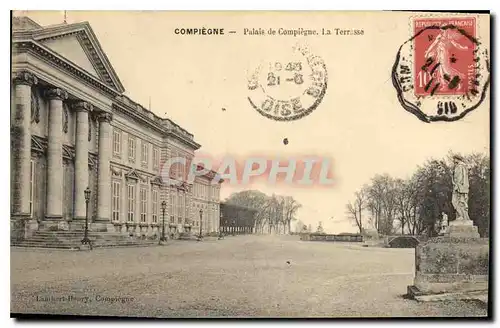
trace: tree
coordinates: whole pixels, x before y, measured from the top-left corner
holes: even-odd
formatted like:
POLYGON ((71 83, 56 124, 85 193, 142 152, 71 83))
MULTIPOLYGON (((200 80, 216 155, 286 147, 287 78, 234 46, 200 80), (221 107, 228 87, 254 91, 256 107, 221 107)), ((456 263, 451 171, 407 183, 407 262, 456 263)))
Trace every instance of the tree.
POLYGON ((377 231, 382 234, 388 235, 392 233, 393 229, 394 214, 396 206, 396 195, 394 179, 387 174, 377 175, 371 180, 371 184, 366 188, 368 195, 368 202, 367 207, 371 214, 374 221, 374 226, 377 231))
POLYGON ((427 235, 432 236, 436 234, 435 227, 437 222, 441 217, 443 213, 450 213, 450 218, 454 218, 454 211, 452 211, 451 199, 452 189, 452 174, 451 169, 444 160, 437 160, 433 159, 425 163, 424 166, 418 168, 416 174, 418 193, 418 204, 419 218, 423 221, 419 223, 421 228, 420 234, 425 231, 427 235))
MULTIPOLYGON (((453 163, 452 158, 454 154, 450 152, 447 157, 440 159, 430 159, 422 165, 417 167, 413 175, 407 179, 396 179, 386 174, 373 176, 369 185, 362 188, 366 193, 367 197, 365 204, 371 216, 369 220, 380 234, 391 234, 394 230, 394 222, 399 223, 399 228, 402 234, 407 232, 416 236, 425 233, 431 236, 437 233, 435 228, 442 217, 443 213, 447 214, 450 221, 455 220, 456 214, 451 202, 453 187, 452 181, 453 169, 453 163)), ((476 225, 481 236, 485 237, 489 236, 490 206, 490 186, 491 172, 489 155, 474 153, 463 157, 469 170, 469 215, 476 225)), ((360 225, 355 222, 361 217, 355 201, 346 205, 347 213, 359 229, 360 225)), ((361 226, 365 225, 361 220, 361 226)))
POLYGON ((284 204, 283 202, 284 210, 284 220, 285 226, 288 230, 288 232, 284 232, 290 234, 290 231, 291 221, 296 220, 296 214, 298 210, 299 209, 300 209, 302 205, 296 201, 293 197, 289 196, 285 196, 287 197, 284 197, 284 204))
POLYGON ((274 194, 270 196, 256 190, 249 190, 231 194, 226 200, 227 203, 251 208, 257 210, 255 217, 255 231, 258 233, 264 233, 264 229, 267 227, 266 233, 278 233, 290 233, 290 229, 291 221, 296 220, 296 216, 298 209, 302 206, 292 196, 283 196, 274 194))
POLYGON ((348 218, 354 222, 358 229, 360 234, 363 233, 363 212, 367 205, 367 191, 365 187, 355 193, 355 199, 353 203, 349 202, 346 206, 347 214, 348 214, 348 218))
POLYGON ((255 229, 257 233, 262 233, 263 226, 265 225, 267 219, 265 213, 268 206, 267 202, 268 202, 267 195, 259 191, 255 190, 248 190, 240 192, 231 194, 225 201, 226 203, 245 207, 254 209, 258 210, 255 216, 255 229))
POLYGON ((306 226, 301 220, 297 220, 296 224, 295 225, 294 232, 297 233, 298 233, 308 228, 306 226))
POLYGON ((405 180, 401 179, 395 179, 395 200, 396 202, 395 219, 400 222, 401 234, 405 234, 405 226, 409 232, 411 232, 410 228, 415 215, 416 199, 417 188, 414 180, 412 179, 405 180))

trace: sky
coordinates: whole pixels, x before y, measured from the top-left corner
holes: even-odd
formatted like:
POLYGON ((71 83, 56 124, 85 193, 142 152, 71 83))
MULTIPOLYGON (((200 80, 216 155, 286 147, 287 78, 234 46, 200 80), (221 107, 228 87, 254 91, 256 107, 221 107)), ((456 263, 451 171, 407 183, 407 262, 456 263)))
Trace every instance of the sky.
MULTIPOLYGON (((398 47, 410 37, 409 19, 412 13, 339 13, 335 14, 263 13, 231 13, 103 12, 67 11, 67 23, 88 21, 126 90, 125 94, 147 108, 151 100, 151 110, 160 116, 169 117, 193 134, 196 141, 203 146, 200 150, 217 158, 229 155, 244 157, 254 154, 274 154, 285 158, 297 156, 317 155, 331 158, 334 183, 331 187, 300 187, 268 184, 261 182, 248 186, 222 186, 222 199, 234 192, 247 189, 257 189, 268 194, 291 195, 303 205, 297 214, 298 220, 316 227, 320 220, 325 230, 330 233, 355 232, 356 228, 347 218, 345 207, 347 202, 353 200, 354 193, 376 174, 387 173, 395 177, 408 178, 418 166, 428 159, 444 157, 450 150, 461 153, 480 152, 489 153, 489 100, 459 121, 426 124, 404 110, 397 99, 390 75, 398 47), (278 122, 260 115, 249 105, 247 83, 249 73, 264 60, 286 60, 297 42, 307 44, 308 48, 324 60, 328 73, 328 89, 316 111, 296 121, 278 122), (316 36, 310 37, 241 35, 242 28, 262 28, 266 30, 272 27, 364 29, 363 36, 316 36), (220 27, 236 30, 236 34, 217 37, 174 35, 174 29, 184 27, 220 27), (287 138, 289 143, 285 146, 282 138, 287 138)), ((26 15, 41 25, 60 24, 64 18, 63 11, 41 12, 24 12, 15 13, 26 15)), ((478 32, 489 45, 489 20, 482 20, 478 32)))

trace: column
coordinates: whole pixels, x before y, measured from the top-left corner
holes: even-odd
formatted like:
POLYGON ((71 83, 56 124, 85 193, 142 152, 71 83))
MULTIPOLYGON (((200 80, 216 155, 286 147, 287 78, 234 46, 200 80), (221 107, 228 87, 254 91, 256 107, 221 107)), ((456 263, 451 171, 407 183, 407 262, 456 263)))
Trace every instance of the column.
POLYGON ((68 98, 67 92, 59 88, 55 88, 46 90, 45 95, 49 100, 48 148, 47 151, 47 188, 46 219, 62 219, 63 209, 63 168, 62 149, 63 129, 62 125, 63 115, 63 100, 68 98))
POLYGON ((88 134, 88 117, 89 113, 92 109, 92 105, 87 102, 81 101, 76 103, 73 107, 76 112, 76 122, 75 145, 75 173, 74 196, 74 219, 85 219, 86 213, 85 190, 89 185, 88 156, 89 147, 88 134))
MULTIPOLYGON (((110 149, 111 141, 111 127, 110 123, 112 119, 112 113, 102 113, 99 117, 99 130, 98 153, 98 202, 97 219, 101 221, 110 221, 110 205, 111 199, 110 194, 111 190, 110 167, 110 155, 113 149, 110 149)), ((126 197, 126 192, 123 196, 126 197)))
POLYGON ((25 71, 15 73, 14 77, 15 91, 14 89, 15 97, 14 101, 15 105, 14 113, 15 117, 12 128, 13 149, 12 154, 14 162, 12 185, 12 214, 21 217, 28 217, 30 214, 30 178, 31 144, 31 87, 38 82, 36 77, 32 74, 25 71))

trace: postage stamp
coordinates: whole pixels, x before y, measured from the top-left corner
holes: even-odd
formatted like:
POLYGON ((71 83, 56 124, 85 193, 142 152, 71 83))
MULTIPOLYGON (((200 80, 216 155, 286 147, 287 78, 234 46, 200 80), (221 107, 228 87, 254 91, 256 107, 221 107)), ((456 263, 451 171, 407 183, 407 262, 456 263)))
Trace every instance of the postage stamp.
POLYGON ((472 17, 425 17, 412 19, 411 24, 412 37, 402 45, 398 51, 392 74, 393 83, 398 93, 398 99, 403 107, 424 122, 441 121, 455 121, 462 118, 469 112, 475 109, 485 98, 490 79, 489 75, 490 67, 487 48, 481 42, 477 34, 476 19, 472 17))
POLYGON ((284 60, 264 61, 250 74, 248 81, 248 99, 252 107, 263 116, 278 121, 290 121, 299 119, 309 114, 316 109, 321 102, 326 92, 328 79, 326 66, 322 58, 313 54, 307 47, 298 45, 294 49, 293 55, 289 58, 284 60))

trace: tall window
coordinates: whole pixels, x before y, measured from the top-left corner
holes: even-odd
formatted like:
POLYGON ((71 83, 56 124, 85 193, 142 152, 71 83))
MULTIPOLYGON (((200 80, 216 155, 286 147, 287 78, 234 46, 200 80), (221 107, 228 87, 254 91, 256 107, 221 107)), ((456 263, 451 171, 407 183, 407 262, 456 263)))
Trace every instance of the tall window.
POLYGON ((147 165, 148 161, 148 150, 149 146, 147 142, 146 141, 142 141, 141 154, 141 161, 143 165, 147 165))
POLYGON ((121 131, 115 128, 113 131, 113 154, 116 156, 120 156, 121 154, 121 131))
POLYGON ((153 189, 152 192, 152 221, 153 223, 157 223, 158 221, 158 191, 155 189, 153 189))
POLYGON ((30 206, 30 216, 33 217, 34 211, 34 204, 35 184, 35 173, 36 175, 35 168, 35 162, 32 160, 31 159, 30 166, 30 196, 29 200, 30 206))
POLYGON ((187 206, 187 202, 186 198, 187 200, 186 194, 184 194, 184 210, 185 214, 184 215, 186 222, 186 223, 190 223, 186 221, 189 221, 190 219, 190 215, 189 210, 191 209, 187 206))
POLYGON ((145 187, 141 187, 140 192, 140 201, 141 205, 140 222, 146 222, 147 218, 147 203, 148 205, 147 198, 147 190, 145 187))
POLYGON ((157 147, 154 147, 153 150, 153 170, 157 170, 159 167, 159 163, 160 159, 159 150, 157 147))
POLYGON ((183 217, 182 212, 183 207, 182 202, 183 198, 183 194, 179 192, 177 192, 177 223, 181 225, 183 220, 182 215, 183 217))
POLYGON ((117 222, 119 222, 120 218, 120 209, 121 189, 121 183, 118 181, 113 181, 112 184, 112 221, 117 222))
POLYGON ((175 223, 174 212, 175 214, 175 191, 171 189, 170 192, 170 221, 171 223, 175 223))
POLYGON ((128 137, 128 157, 130 162, 135 162, 136 158, 136 138, 130 135, 128 137))
POLYGON ((127 211, 127 222, 134 222, 135 204, 135 185, 130 184, 128 185, 127 186, 127 198, 128 202, 127 211))

